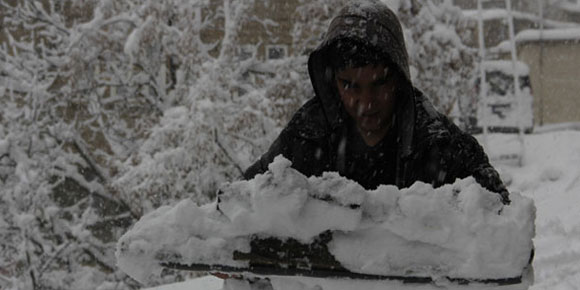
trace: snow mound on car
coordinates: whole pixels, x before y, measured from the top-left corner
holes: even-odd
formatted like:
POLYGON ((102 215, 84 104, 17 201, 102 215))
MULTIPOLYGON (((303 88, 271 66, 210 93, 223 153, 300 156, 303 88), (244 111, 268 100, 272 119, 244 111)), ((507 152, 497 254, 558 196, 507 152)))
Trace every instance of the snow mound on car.
POLYGON ((328 246, 329 250, 342 265, 353 272, 388 275, 421 275, 431 277, 461 277, 473 279, 488 279, 520 276, 528 261, 533 245, 535 208, 532 200, 512 192, 510 205, 503 205, 498 194, 487 191, 470 177, 435 189, 430 185, 418 182, 409 188, 399 189, 394 186, 381 186, 375 190, 367 191, 359 185, 334 173, 326 173, 319 177, 308 178, 291 168, 291 162, 278 156, 266 172, 250 180, 224 184, 216 202, 199 206, 190 200, 184 200, 172 207, 162 207, 144 216, 119 241, 117 247, 118 267, 137 280, 145 283, 161 273, 160 261, 178 261, 185 264, 192 263, 219 264, 233 266, 246 266, 245 262, 232 260, 233 251, 250 252, 250 236, 255 235, 295 239, 303 243, 310 243, 323 232, 332 231, 334 236, 328 246))

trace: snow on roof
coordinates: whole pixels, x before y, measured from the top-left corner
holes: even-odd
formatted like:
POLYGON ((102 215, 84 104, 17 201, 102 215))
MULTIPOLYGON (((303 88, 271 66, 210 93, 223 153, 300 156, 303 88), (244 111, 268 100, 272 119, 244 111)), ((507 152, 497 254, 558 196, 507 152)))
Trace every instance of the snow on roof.
MULTIPOLYGON (((483 66, 486 71, 500 71, 508 75, 513 74, 513 64, 511 60, 494 60, 488 61, 483 62, 483 66)), ((515 62, 516 67, 516 71, 518 75, 529 75, 529 67, 524 63, 520 61, 515 62)))
POLYGON ((532 29, 519 32, 516 36, 516 41, 521 42, 531 41, 546 40, 558 40, 562 41, 567 40, 571 40, 580 41, 580 27, 576 27, 574 28, 552 29, 544 30, 532 29))
MULTIPOLYGON (((483 9, 482 12, 482 19, 485 21, 499 19, 507 19, 508 15, 508 11, 505 9, 483 9)), ((564 22, 546 19, 544 19, 544 25, 548 27, 556 28, 577 27, 579 26, 574 23, 564 22)), ((517 11, 512 10, 512 14, 515 19, 525 19, 536 22, 540 22, 541 18, 534 14, 517 11)), ((473 20, 477 20, 479 16, 478 10, 463 10, 463 16, 473 20)))

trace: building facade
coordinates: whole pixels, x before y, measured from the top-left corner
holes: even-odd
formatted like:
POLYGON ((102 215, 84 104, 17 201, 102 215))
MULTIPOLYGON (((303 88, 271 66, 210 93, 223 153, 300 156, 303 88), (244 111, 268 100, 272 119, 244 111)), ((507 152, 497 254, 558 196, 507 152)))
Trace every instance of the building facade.
MULTIPOLYGON (((580 83, 576 80, 580 74, 580 1, 576 0, 559 1, 550 3, 546 1, 511 0, 517 56, 518 60, 528 65, 533 97, 534 125, 539 126, 559 123, 580 122, 580 83)), ((481 0, 485 51, 487 60, 511 59, 511 42, 509 37, 508 14, 505 0, 481 0)), ((478 21, 480 16, 477 7, 477 0, 453 0, 454 4, 463 9, 464 16, 468 19, 467 28, 471 30, 471 39, 465 44, 478 49, 478 21)))

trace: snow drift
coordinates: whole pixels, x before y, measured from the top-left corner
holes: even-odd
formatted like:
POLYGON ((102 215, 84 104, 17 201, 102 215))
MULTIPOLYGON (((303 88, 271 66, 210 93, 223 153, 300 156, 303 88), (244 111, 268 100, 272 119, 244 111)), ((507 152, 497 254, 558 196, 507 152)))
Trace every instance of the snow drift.
POLYGON ((145 283, 161 273, 160 259, 171 259, 185 264, 200 263, 245 266, 244 262, 232 260, 233 251, 250 252, 250 235, 274 236, 280 238, 293 238, 305 243, 310 242, 320 234, 328 230, 333 231, 333 237, 328 249, 344 267, 354 272, 389 275, 417 275, 433 277, 460 277, 474 279, 502 278, 519 276, 528 262, 533 245, 535 208, 532 200, 512 192, 510 205, 503 205, 498 194, 485 190, 471 177, 434 189, 430 185, 418 182, 409 188, 399 189, 393 186, 382 186, 372 191, 367 191, 359 185, 334 173, 326 173, 322 176, 308 178, 291 168, 289 160, 279 157, 269 167, 269 171, 250 180, 233 182, 222 186, 218 202, 198 206, 192 200, 184 200, 172 207, 162 207, 145 216, 119 240, 117 247, 118 266, 133 278, 145 283))

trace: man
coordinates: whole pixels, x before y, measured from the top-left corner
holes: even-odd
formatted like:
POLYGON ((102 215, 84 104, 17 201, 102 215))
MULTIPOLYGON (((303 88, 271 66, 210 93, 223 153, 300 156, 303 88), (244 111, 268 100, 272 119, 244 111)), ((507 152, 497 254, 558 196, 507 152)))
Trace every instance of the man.
MULTIPOLYGON (((464 133, 441 114, 436 111, 426 97, 411 84, 408 60, 401 26, 396 16, 387 6, 376 0, 350 2, 332 21, 322 44, 309 55, 308 70, 316 95, 301 107, 268 150, 260 159, 246 170, 244 176, 247 180, 266 171, 268 164, 281 154, 292 162, 292 167, 307 176, 319 175, 327 171, 335 171, 371 190, 382 184, 396 185, 400 188, 408 187, 416 181, 423 181, 437 187, 471 175, 483 186, 489 190, 498 193, 504 203, 509 204, 508 192, 481 147, 473 137, 464 133)), ((223 289, 273 289, 267 280, 232 279, 226 274, 214 273, 218 277, 226 279, 223 289)))
POLYGON ((343 176, 358 182, 367 189, 373 189, 382 184, 392 184, 401 188, 408 187, 416 181, 423 181, 436 187, 471 175, 484 187, 500 195, 504 203, 509 203, 508 192, 481 147, 473 137, 464 133, 441 114, 436 111, 426 97, 411 84, 408 59, 401 26, 395 14, 385 5, 378 1, 355 1, 347 5, 331 23, 325 38, 321 45, 310 54, 308 65, 310 77, 316 95, 301 107, 264 155, 244 173, 247 179, 267 170, 267 165, 279 154, 292 161, 293 167, 307 176, 320 175, 326 171, 337 171, 343 176))

